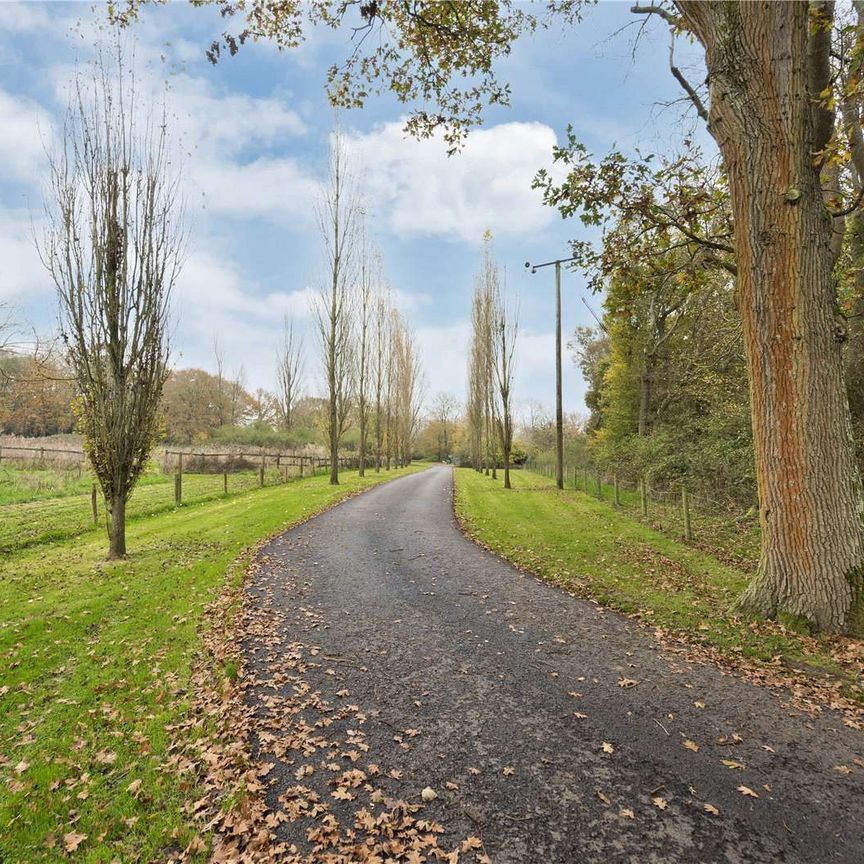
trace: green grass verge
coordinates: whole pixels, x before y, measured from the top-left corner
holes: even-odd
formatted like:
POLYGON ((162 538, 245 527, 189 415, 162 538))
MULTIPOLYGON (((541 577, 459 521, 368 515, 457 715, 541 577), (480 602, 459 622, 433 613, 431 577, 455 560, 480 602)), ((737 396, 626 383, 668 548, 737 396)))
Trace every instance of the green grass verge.
POLYGON ((417 468, 358 477, 356 472, 344 472, 342 485, 332 488, 323 475, 131 521, 128 531, 129 560, 107 563, 104 532, 6 554, 0 565, 0 863, 65 860, 64 834, 87 835, 71 857, 80 862, 161 861, 169 848, 182 848, 192 839, 182 807, 195 790, 184 789, 169 766, 170 725, 184 716, 190 664, 200 640, 199 625, 203 611, 225 583, 231 564, 256 542, 360 490, 417 468))
MULTIPOLYGON (((105 507, 100 495, 97 505, 99 522, 94 524, 90 493, 93 480, 87 480, 85 475, 83 492, 79 489, 48 498, 32 498, 0 506, 0 552, 14 551, 29 546, 66 539, 90 532, 104 533, 106 524, 105 507)), ((174 509, 174 477, 150 470, 141 477, 127 505, 127 518, 134 519, 174 509)), ((184 474, 182 495, 184 504, 224 498, 222 474, 184 474)), ((246 492, 258 487, 258 471, 243 471, 229 474, 229 495, 246 492)), ((283 482, 282 475, 274 468, 265 473, 265 486, 283 482)))
POLYGON ((726 656, 781 664, 819 676, 828 671, 844 677, 844 694, 864 703, 860 678, 853 669, 841 669, 832 650, 838 640, 813 638, 772 623, 745 619, 732 613, 733 603, 748 582, 748 574, 725 564, 700 549, 681 543, 586 493, 568 489, 558 492, 552 479, 530 472, 513 472, 513 490, 504 490, 501 483, 470 470, 456 470, 456 510, 467 530, 481 542, 513 563, 573 592, 683 636, 687 641, 721 650, 726 656))
MULTIPOLYGON (((760 533, 756 514, 724 509, 720 502, 707 501, 700 496, 691 494, 690 513, 692 537, 691 545, 697 546, 722 561, 736 567, 746 569, 757 566, 759 557, 760 533)), ((685 531, 680 492, 660 492, 648 489, 648 525, 675 538, 683 538, 685 531)), ((598 488, 596 474, 566 467, 564 474, 565 488, 584 492, 590 497, 612 503, 614 499, 614 484, 603 481, 598 488)), ((629 488, 622 482, 619 487, 619 510, 641 520, 641 495, 638 488, 629 488)), ((554 475, 554 466, 543 465, 531 472, 551 479, 554 475)))

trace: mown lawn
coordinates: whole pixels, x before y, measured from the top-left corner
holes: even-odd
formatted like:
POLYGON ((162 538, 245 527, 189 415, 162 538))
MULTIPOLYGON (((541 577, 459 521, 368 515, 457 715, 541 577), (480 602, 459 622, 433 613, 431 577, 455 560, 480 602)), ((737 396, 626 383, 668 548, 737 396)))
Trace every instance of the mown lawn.
MULTIPOLYGON (((98 522, 93 521, 91 499, 92 480, 86 471, 80 481, 72 479, 63 492, 57 496, 31 495, 27 498, 27 484, 20 478, 33 476, 28 470, 6 477, 0 473, 0 500, 11 497, 14 503, 0 504, 0 553, 18 550, 24 547, 71 538, 89 532, 104 533, 107 516, 101 495, 97 498, 98 522)), ((130 519, 174 509, 174 476, 149 470, 140 480, 129 501, 127 511, 130 519)), ((222 474, 184 474, 182 492, 184 504, 224 498, 222 474)), ((244 493, 259 486, 258 471, 248 470, 229 474, 229 494, 244 493)), ((271 468, 265 475, 265 485, 282 483, 282 474, 271 468)), ((49 477, 59 472, 44 472, 49 477)))
POLYGON ((182 807, 196 792, 183 787, 168 766, 171 725, 184 716, 190 662, 199 643, 199 625, 203 610, 232 573, 242 573, 243 552, 255 543, 357 491, 416 468, 358 478, 356 472, 345 472, 341 486, 332 488, 323 475, 129 521, 129 559, 120 563, 106 563, 104 532, 93 532, 61 543, 45 544, 7 554, 0 561, 0 862, 8 864, 38 861, 125 862, 162 861, 169 849, 183 849, 192 838, 182 807))
POLYGON ((501 483, 468 469, 456 470, 456 509, 467 530, 488 547, 519 566, 577 594, 626 613, 634 614, 692 643, 717 649, 731 659, 741 658, 823 676, 826 672, 839 675, 843 694, 864 703, 861 678, 855 665, 841 667, 837 662, 838 650, 849 654, 851 640, 818 639, 766 622, 747 620, 733 613, 734 601, 747 584, 748 574, 725 564, 705 552, 659 532, 608 503, 581 492, 568 489, 557 491, 551 478, 528 472, 513 472, 513 490, 504 490, 501 483))

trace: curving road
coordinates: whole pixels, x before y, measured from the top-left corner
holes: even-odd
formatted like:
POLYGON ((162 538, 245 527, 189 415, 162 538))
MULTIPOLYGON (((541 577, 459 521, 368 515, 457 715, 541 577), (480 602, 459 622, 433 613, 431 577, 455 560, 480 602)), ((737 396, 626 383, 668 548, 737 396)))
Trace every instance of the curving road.
MULTIPOLYGON (((282 535, 264 548, 251 589, 252 602, 274 610, 279 639, 251 638, 246 647, 258 680, 251 697, 266 715, 268 693, 299 687, 294 671, 284 672, 282 661, 308 651, 302 672, 316 696, 323 730, 347 698, 357 707, 346 740, 364 742, 356 766, 374 758, 380 765, 386 794, 418 802, 424 786, 437 793, 422 815, 443 825, 442 847, 476 835, 494 864, 574 864, 578 862, 845 862, 864 862, 864 760, 864 737, 830 713, 815 720, 783 707, 780 697, 716 670, 664 655, 646 628, 524 575, 463 537, 452 514, 452 470, 441 466, 382 485, 282 535)), ((272 721, 258 742, 260 757, 277 764, 269 777, 271 802, 278 811, 299 775, 327 801, 333 783, 323 766, 328 758, 350 758, 325 744, 279 746, 272 721)), ((305 831, 291 820, 278 828, 286 842, 304 849, 305 831)), ((282 730, 311 715, 281 707, 282 730)), ((330 801, 350 821, 358 801, 330 801)))

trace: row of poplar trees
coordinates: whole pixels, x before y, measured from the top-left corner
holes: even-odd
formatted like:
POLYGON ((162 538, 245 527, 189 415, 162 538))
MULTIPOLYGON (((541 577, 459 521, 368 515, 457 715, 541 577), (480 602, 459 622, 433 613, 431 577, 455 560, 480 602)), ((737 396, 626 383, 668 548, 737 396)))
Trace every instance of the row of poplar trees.
POLYGON ((471 340, 468 364, 467 418, 472 466, 497 480, 497 467, 504 467, 504 488, 511 489, 510 472, 513 437, 512 394, 516 340, 518 329, 518 316, 515 307, 508 307, 503 277, 494 256, 491 233, 487 232, 484 238, 483 266, 475 278, 471 317, 471 340))
POLYGON ((420 418, 422 374, 416 338, 395 305, 384 276, 381 255, 368 240, 365 222, 366 214, 344 136, 338 130, 332 134, 328 179, 322 190, 316 210, 319 233, 325 260, 324 275, 313 304, 319 347, 326 386, 327 408, 325 427, 330 463, 330 482, 338 485, 340 446, 345 432, 355 421, 359 432, 359 472, 362 477, 367 467, 407 466, 411 460, 420 418))

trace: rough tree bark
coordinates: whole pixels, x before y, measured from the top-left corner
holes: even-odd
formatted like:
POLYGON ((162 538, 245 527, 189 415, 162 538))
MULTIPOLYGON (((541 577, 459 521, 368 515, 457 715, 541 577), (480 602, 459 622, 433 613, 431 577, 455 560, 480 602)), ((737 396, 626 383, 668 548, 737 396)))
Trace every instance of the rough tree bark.
POLYGON ((820 188, 819 153, 827 142, 824 113, 816 90, 827 58, 817 30, 811 37, 808 3, 718 3, 678 2, 678 9, 705 49, 710 89, 709 127, 720 148, 729 177, 736 232, 737 292, 750 375, 753 432, 763 540, 759 571, 741 601, 744 608, 769 617, 784 613, 803 617, 824 632, 841 632, 859 628, 864 554, 861 514, 861 484, 854 456, 842 358, 845 330, 837 318, 831 219, 820 188))

